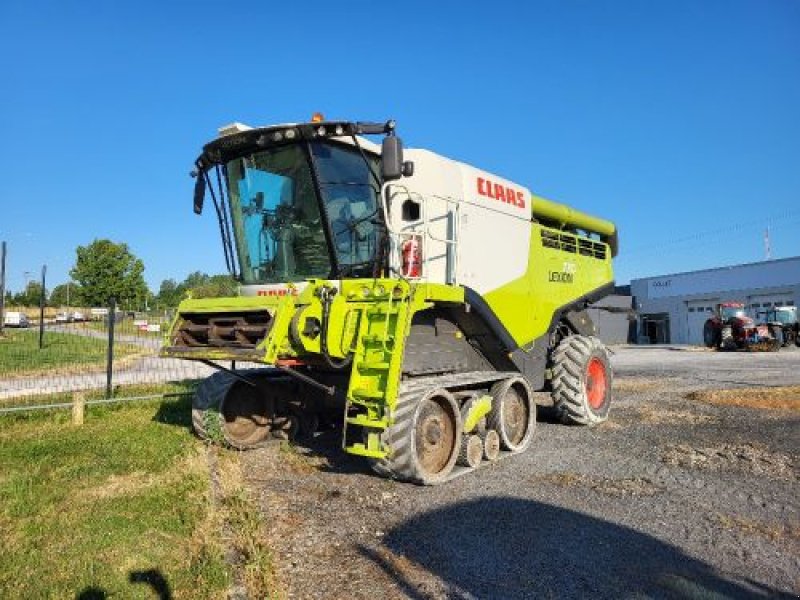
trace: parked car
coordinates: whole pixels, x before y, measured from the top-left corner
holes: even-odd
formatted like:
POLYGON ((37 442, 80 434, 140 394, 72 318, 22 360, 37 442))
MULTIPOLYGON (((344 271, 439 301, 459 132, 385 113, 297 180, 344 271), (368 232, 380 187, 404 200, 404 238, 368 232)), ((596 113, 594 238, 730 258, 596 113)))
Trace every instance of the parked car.
POLYGON ((66 323, 70 322, 70 314, 66 312, 61 312, 56 314, 55 321, 57 323, 66 323))
POLYGON ((74 311, 71 315, 71 320, 75 322, 82 322, 87 320, 86 316, 82 312, 78 311, 74 311))
POLYGON ((4 326, 9 327, 26 328, 30 326, 29 320, 25 313, 14 311, 5 312, 4 321, 4 326))

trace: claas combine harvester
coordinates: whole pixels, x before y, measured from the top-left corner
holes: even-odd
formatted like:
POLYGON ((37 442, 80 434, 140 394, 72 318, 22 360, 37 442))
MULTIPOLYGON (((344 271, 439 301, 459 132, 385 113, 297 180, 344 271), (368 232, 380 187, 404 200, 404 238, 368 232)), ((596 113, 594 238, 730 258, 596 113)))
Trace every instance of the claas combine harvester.
POLYGON ((184 300, 180 305, 161 356, 202 361, 220 370, 199 385, 194 399, 193 424, 199 436, 242 449, 257 447, 273 437, 290 438, 314 432, 323 423, 340 422, 343 451, 365 457, 379 474, 422 484, 440 483, 489 461, 523 451, 530 445, 535 428, 537 392, 550 393, 559 416, 565 423, 594 425, 607 419, 612 396, 612 375, 607 354, 585 309, 613 290, 612 257, 617 253, 617 232, 614 224, 533 195, 513 182, 422 149, 403 149, 393 121, 381 124, 326 121, 318 117, 307 123, 253 128, 236 123, 221 129, 219 137, 206 145, 196 161, 194 211, 199 214, 208 196, 217 214, 227 265, 241 283, 240 297, 184 300), (363 136, 383 136, 379 145, 363 136), (261 363, 245 370, 241 363, 261 363))

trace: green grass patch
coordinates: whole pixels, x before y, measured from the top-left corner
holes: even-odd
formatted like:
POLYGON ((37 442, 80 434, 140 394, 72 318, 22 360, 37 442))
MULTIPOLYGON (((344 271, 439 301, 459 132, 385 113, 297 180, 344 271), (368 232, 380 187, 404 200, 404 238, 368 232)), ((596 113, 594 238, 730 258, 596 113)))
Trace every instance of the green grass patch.
MULTIPOLYGON (((106 363, 107 349, 107 341, 103 339, 67 333, 45 331, 43 348, 39 349, 39 332, 32 330, 21 330, 6 333, 0 340, 0 377, 77 372, 84 372, 90 369, 103 367, 106 363)), ((123 359, 144 352, 137 345, 123 343, 116 343, 114 347, 115 360, 123 359)))
POLYGON ((212 514, 205 447, 189 433, 190 399, 179 398, 87 409, 87 422, 78 428, 68 424, 69 414, 51 413, 34 418, 0 421, 0 598, 72 598, 83 592, 123 598, 153 598, 155 586, 166 584, 175 597, 222 598, 229 583, 218 534, 219 516, 212 514))

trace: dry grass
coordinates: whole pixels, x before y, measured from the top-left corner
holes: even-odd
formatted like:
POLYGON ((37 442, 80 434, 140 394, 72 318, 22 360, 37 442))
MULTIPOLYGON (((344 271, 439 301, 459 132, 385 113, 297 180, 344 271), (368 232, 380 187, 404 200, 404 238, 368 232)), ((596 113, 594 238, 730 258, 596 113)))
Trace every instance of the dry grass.
POLYGON ((756 388, 746 388, 722 390, 707 390, 691 392, 686 397, 691 400, 716 405, 745 407, 750 408, 774 410, 800 411, 800 386, 788 386, 784 387, 756 388))
POLYGON ((215 517, 218 530, 221 530, 242 574, 243 583, 250 598, 279 598, 283 596, 279 589, 265 525, 256 500, 247 488, 241 466, 239 453, 218 454, 219 494, 218 513, 215 517))
POLYGON ((750 534, 756 534, 767 538, 773 541, 784 540, 789 540, 796 541, 800 540, 800 522, 797 521, 788 523, 766 523, 743 517, 718 513, 715 516, 720 525, 726 529, 735 529, 750 534))
POLYGON ((679 423, 686 424, 703 424, 717 420, 714 416, 699 414, 689 411, 669 410, 646 406, 640 406, 633 409, 635 413, 633 419, 652 424, 666 425, 679 423))

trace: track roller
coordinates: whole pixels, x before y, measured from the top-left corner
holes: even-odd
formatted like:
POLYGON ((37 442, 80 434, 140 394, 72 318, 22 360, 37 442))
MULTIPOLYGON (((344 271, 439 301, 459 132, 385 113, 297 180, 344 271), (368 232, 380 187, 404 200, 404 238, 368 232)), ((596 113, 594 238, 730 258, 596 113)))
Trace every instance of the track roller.
POLYGON ((520 452, 527 448, 532 439, 536 423, 536 407, 529 384, 521 376, 514 376, 495 383, 489 392, 492 397, 492 409, 487 418, 487 427, 497 432, 501 447, 506 450, 513 452, 520 452))
POLYGON ((461 445, 457 463, 462 466, 474 468, 478 467, 483 457, 483 443, 480 437, 476 434, 467 434, 462 436, 461 445))
POLYGON ((491 429, 486 431, 483 437, 483 456, 489 461, 494 461, 500 456, 500 438, 498 432, 491 429))

